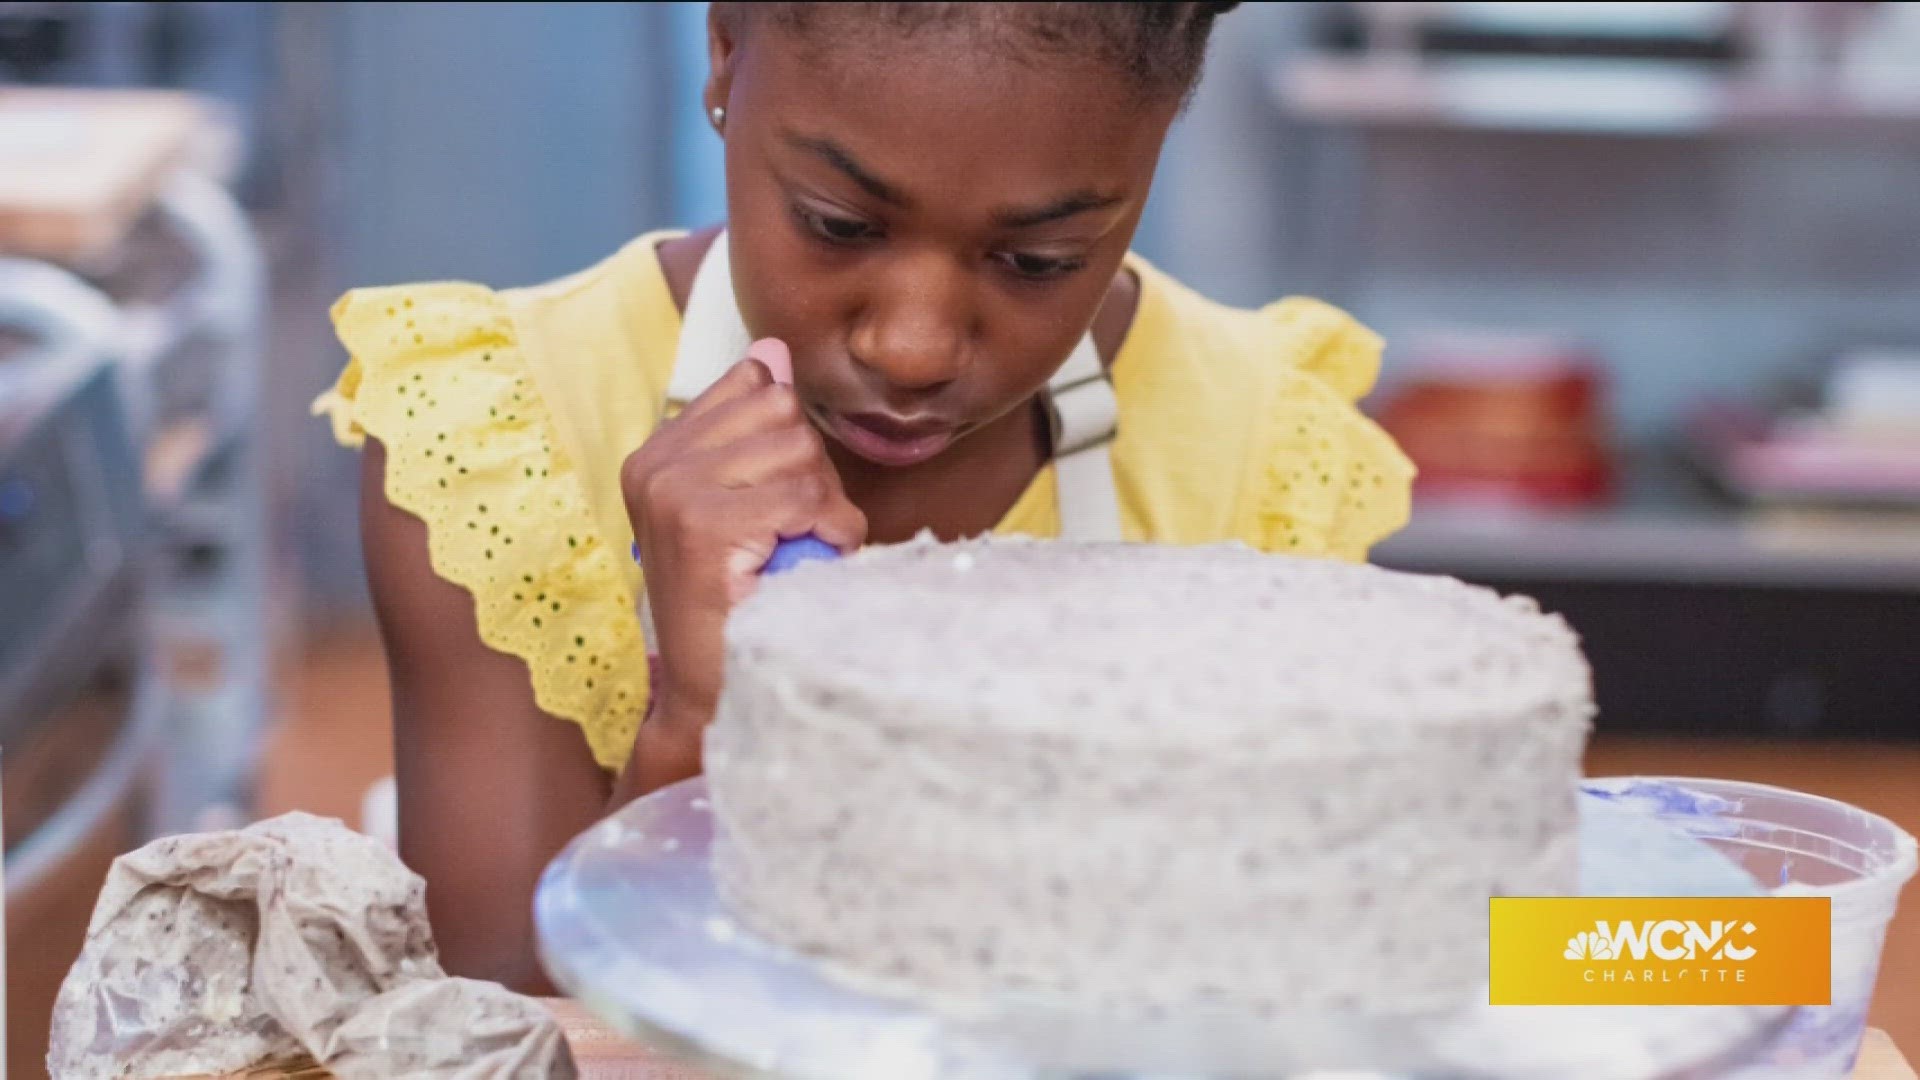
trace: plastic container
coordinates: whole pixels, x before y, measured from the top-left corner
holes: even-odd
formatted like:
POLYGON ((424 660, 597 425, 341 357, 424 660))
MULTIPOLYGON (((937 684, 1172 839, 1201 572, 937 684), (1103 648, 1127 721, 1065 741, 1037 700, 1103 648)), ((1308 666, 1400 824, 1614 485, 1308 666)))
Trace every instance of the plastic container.
POLYGON ((1836 800, 1762 784, 1676 777, 1615 777, 1585 781, 1586 789, 1613 802, 1641 807, 1677 829, 1714 847, 1754 876, 1763 888, 1780 895, 1826 895, 1832 899, 1832 1004, 1802 1009, 1771 1050, 1735 1076, 1790 1076, 1815 1080, 1843 1080, 1851 1074, 1866 1026, 1886 933, 1902 890, 1920 863, 1915 838, 1890 820, 1836 800))

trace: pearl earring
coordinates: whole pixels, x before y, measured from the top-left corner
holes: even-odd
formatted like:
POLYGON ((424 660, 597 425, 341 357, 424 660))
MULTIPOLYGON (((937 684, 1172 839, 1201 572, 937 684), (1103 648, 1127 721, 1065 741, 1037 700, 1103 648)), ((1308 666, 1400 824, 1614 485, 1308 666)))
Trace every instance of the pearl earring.
POLYGON ((710 115, 713 125, 717 128, 723 127, 726 114, 725 108, 721 106, 714 106, 710 111, 710 115))

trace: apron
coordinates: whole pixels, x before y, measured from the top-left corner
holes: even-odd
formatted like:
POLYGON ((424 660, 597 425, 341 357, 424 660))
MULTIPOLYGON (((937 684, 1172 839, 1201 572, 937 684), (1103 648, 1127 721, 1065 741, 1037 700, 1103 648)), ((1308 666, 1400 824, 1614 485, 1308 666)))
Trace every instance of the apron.
MULTIPOLYGON (((1045 402, 1052 431, 1062 539, 1095 542, 1117 542, 1123 539, 1110 453, 1117 426, 1118 402, 1089 330, 1046 386, 1045 402)), ((670 418, 702 394, 744 356, 753 340, 738 309, 731 278, 728 236, 723 230, 711 244, 696 274, 682 318, 682 329, 661 419, 670 418)), ((650 647, 654 639, 651 615, 643 597, 641 615, 650 647)))

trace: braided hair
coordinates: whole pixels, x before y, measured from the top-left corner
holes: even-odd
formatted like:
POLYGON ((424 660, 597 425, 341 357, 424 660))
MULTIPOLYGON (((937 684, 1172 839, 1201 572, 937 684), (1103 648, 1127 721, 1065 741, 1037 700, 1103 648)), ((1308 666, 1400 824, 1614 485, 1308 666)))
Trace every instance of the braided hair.
POLYGON ((1184 103, 1198 84, 1214 20, 1240 4, 1231 2, 893 3, 720 3, 716 13, 740 26, 747 22, 765 22, 824 43, 863 42, 881 32, 922 35, 963 30, 980 35, 1009 55, 1037 58, 1079 57, 1110 64, 1124 75, 1136 90, 1146 95, 1175 94, 1184 103))

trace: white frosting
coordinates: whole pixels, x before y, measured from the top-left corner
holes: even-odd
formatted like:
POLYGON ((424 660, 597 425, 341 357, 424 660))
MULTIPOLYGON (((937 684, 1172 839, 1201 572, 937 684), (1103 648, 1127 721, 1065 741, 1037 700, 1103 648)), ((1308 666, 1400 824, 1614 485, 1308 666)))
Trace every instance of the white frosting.
POLYGON ((768 578, 730 620, 726 690, 708 738, 706 765, 719 827, 714 872, 727 904, 751 930, 853 976, 924 998, 1035 990, 1098 1006, 1178 1006, 1203 1000, 1264 1009, 1419 1009, 1455 1001, 1485 984, 1487 897, 1570 893, 1577 874, 1576 780, 1593 710, 1588 669, 1572 631, 1531 603, 1445 579, 1262 555, 1240 546, 1185 548, 996 540, 947 546, 917 541, 768 578))

